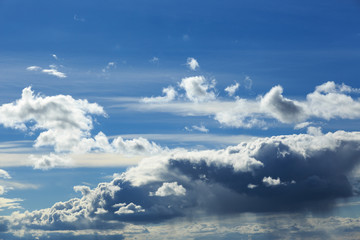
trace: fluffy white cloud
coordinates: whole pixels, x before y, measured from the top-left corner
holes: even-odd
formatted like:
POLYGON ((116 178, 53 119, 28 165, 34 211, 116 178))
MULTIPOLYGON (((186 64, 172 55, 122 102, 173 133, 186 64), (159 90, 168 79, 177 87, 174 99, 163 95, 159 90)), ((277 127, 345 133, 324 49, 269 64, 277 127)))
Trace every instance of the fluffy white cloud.
POLYGON ((7 127, 24 130, 44 130, 37 139, 36 146, 53 145, 59 151, 68 150, 75 140, 87 135, 93 126, 90 114, 105 115, 103 108, 95 103, 90 103, 86 100, 75 100, 70 96, 60 95, 49 97, 43 97, 39 95, 35 95, 29 86, 23 90, 21 98, 12 103, 4 104, 0 106, 0 123, 7 127))
POLYGON ((91 137, 90 131, 93 127, 93 122, 92 115, 106 115, 102 107, 95 103, 90 103, 86 100, 77 100, 69 96, 60 95, 48 97, 37 95, 36 96, 29 86, 23 90, 21 98, 12 103, 4 104, 0 106, 0 123, 6 127, 23 130, 24 131, 28 130, 32 132, 36 130, 41 131, 35 142, 34 146, 38 148, 47 146, 52 147, 57 154, 52 153, 47 155, 30 157, 35 168, 43 169, 47 169, 71 164, 70 158, 63 154, 76 153, 99 152, 126 154, 124 155, 152 154, 156 154, 166 149, 161 148, 160 146, 143 138, 138 138, 130 140, 125 140, 120 137, 114 138, 111 144, 106 135, 101 132, 94 137, 91 137))
POLYGON ((168 87, 163 89, 162 91, 165 96, 149 97, 151 98, 146 97, 141 100, 142 102, 147 103, 162 103, 169 102, 175 99, 175 98, 177 94, 176 90, 171 86, 168 87))
POLYGON ((182 185, 178 185, 178 183, 177 182, 173 182, 169 183, 168 182, 164 182, 162 186, 158 188, 156 192, 155 193, 151 193, 150 191, 150 196, 157 196, 164 197, 173 195, 176 196, 186 195, 186 190, 182 185))
POLYGON ((360 100, 352 97, 346 93, 351 93, 355 94, 360 91, 343 84, 339 85, 332 82, 328 82, 316 87, 315 91, 306 95, 306 100, 293 100, 283 96, 283 88, 277 85, 264 95, 254 99, 248 99, 238 98, 233 101, 229 101, 217 100, 213 90, 215 83, 209 84, 203 76, 196 76, 183 79, 180 85, 186 92, 187 98, 193 102, 176 101, 161 105, 153 104, 140 105, 136 104, 128 104, 127 107, 144 111, 154 111, 169 112, 186 116, 203 116, 210 115, 222 125, 232 127, 250 128, 255 127, 266 128, 269 126, 266 122, 270 119, 275 119, 283 123, 292 124, 305 127, 299 123, 304 123, 313 118, 319 118, 329 120, 338 118, 345 119, 360 119, 360 100))
POLYGON ((2 169, 0 169, 0 178, 8 179, 12 179, 11 178, 10 174, 6 171, 2 169))
POLYGON ((198 68, 200 67, 199 64, 195 58, 188 57, 190 58, 187 59, 187 63, 186 63, 190 69, 194 71, 198 68))
POLYGON ((196 102, 204 102, 208 101, 213 100, 217 97, 216 96, 213 90, 210 89, 213 89, 215 85, 215 81, 213 80, 212 82, 208 82, 204 76, 193 76, 195 77, 191 77, 183 78, 179 86, 185 90, 187 98, 191 101, 196 102))
POLYGON ((51 168, 58 167, 69 166, 71 162, 71 160, 69 157, 65 156, 57 155, 53 153, 48 154, 50 155, 43 155, 39 157, 35 157, 34 155, 30 155, 30 157, 29 157, 32 162, 34 169, 38 169, 47 170, 51 168))
POLYGON ((240 84, 236 82, 236 83, 225 88, 225 91, 229 93, 228 94, 229 96, 233 96, 238 88, 239 88, 240 84))
POLYGON ((112 206, 115 208, 117 208, 118 206, 119 209, 113 213, 120 215, 125 214, 131 214, 145 212, 145 210, 140 206, 133 203, 130 203, 126 205, 126 203, 119 203, 121 204, 116 204, 112 206))
POLYGON ((280 180, 280 178, 275 179, 269 176, 270 177, 264 177, 262 181, 265 185, 266 186, 270 187, 273 186, 277 186, 283 184, 280 180))

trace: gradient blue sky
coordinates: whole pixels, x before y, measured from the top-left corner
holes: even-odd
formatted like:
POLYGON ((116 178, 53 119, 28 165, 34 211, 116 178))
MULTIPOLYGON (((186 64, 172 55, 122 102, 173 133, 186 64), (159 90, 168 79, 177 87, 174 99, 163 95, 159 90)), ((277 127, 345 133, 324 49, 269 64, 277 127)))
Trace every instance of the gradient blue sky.
MULTIPOLYGON (((360 1, 312 1, 278 0, 204 1, 118 0, 98 1, 0 0, 0 168, 9 174, 10 178, 0 172, 0 238, 9 239, 46 239, 74 239, 76 235, 83 239, 184 239, 249 239, 314 238, 327 239, 331 236, 342 236, 347 229, 352 229, 345 237, 360 236, 358 229, 348 223, 360 221, 359 198, 359 163, 360 75, 360 1), (255 146, 270 145, 279 152, 270 158, 271 152, 260 147, 255 154, 249 147, 247 154, 265 165, 263 184, 256 184, 256 197, 272 206, 265 209, 252 205, 244 208, 218 209, 212 205, 233 204, 216 197, 205 207, 197 195, 190 196, 197 187, 181 180, 181 176, 136 185, 137 180, 145 178, 145 169, 155 171, 146 173, 157 177, 158 171, 140 162, 157 161, 168 158, 167 175, 173 171, 193 178, 183 161, 187 160, 201 169, 195 159, 212 159, 207 151, 219 151, 242 142, 251 143, 255 146), (88 186, 95 193, 100 182, 111 183, 124 172, 123 184, 131 181, 133 189, 128 198, 114 197, 117 205, 133 213, 112 212, 104 206, 107 214, 95 210, 81 221, 102 221, 94 225, 67 228, 69 221, 61 219, 59 225, 50 221, 32 225, 25 222, 24 211, 35 220, 34 209, 44 213, 56 203, 76 198, 83 204, 87 195, 73 190, 74 186, 88 186), (103 111, 95 113, 85 107, 79 115, 51 118, 82 107, 58 100, 59 108, 36 112, 26 111, 32 103, 17 112, 14 106, 20 102, 22 90, 31 86, 33 98, 45 103, 48 96, 56 100, 65 95, 75 101, 82 99, 102 107, 103 111), (283 150, 279 142, 289 147, 290 162, 300 157, 302 150, 321 163, 300 167, 297 181, 284 174, 290 167, 267 163, 280 157, 283 150), (310 180, 318 176, 328 188, 307 190, 301 187, 288 190, 306 175, 310 180), (185 210, 153 215, 153 198, 159 198, 159 204, 184 206, 185 210), (57 136, 73 134, 79 129, 79 138, 74 143, 59 150, 67 138, 57 136), (41 134, 55 130, 56 140, 46 139, 37 147, 41 134), (111 144, 102 145, 95 137, 101 131, 111 144), (308 136, 316 147, 295 143, 308 136), (284 198, 275 200, 287 207, 279 207, 268 194, 282 196, 284 189, 284 198), (170 86, 177 94, 167 99, 164 90, 170 86), (342 228, 326 228, 333 217, 342 228), (238 87, 232 96, 224 89, 237 83, 238 87), (180 159, 177 171, 169 167, 174 159, 180 159), (306 195, 303 202, 294 201, 297 192, 306 195), (191 57, 200 65, 192 69, 187 62, 191 57), (150 191, 145 200, 139 199, 139 191, 150 191), (13 122, 26 124, 27 129, 17 129, 13 122), (77 127, 87 119, 91 121, 89 127, 77 127), (317 205, 327 205, 320 212, 315 210, 317 205), (13 103, 14 109, 6 110, 7 103, 13 103), (334 163, 339 172, 327 168, 334 163), (334 174, 333 178, 322 174, 326 171, 334 174), (199 212, 196 216, 189 216, 188 211, 199 212), (110 145, 120 139, 123 145, 110 145), (42 156, 49 157, 47 161, 39 162, 42 156), (92 145, 91 150, 78 149, 92 145), (276 227, 269 223, 273 220, 277 222, 276 227), (94 141, 85 145, 80 141, 94 141), (271 173, 271 181, 264 180, 271 173), (349 187, 349 192, 338 190, 349 187), (127 218, 130 213, 137 216, 127 218), (190 84, 185 87, 186 78, 190 84)), ((220 169, 198 170, 210 182, 209 195, 218 193, 214 186, 228 187, 241 195, 252 196, 239 182, 249 180, 247 176, 238 175, 235 161, 229 182, 223 182, 227 167, 218 167, 230 163, 219 152, 219 159, 209 165, 220 169)), ((254 178, 250 181, 260 181, 252 162, 249 166, 254 178)))

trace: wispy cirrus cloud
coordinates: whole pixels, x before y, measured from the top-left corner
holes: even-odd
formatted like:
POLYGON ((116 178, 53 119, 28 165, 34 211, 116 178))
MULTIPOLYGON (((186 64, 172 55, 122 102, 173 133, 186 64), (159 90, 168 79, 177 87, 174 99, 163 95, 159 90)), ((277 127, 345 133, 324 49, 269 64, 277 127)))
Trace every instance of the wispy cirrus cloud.
MULTIPOLYGON (((26 68, 29 71, 39 71, 43 73, 45 73, 49 75, 55 76, 59 78, 65 78, 67 77, 65 73, 61 72, 58 70, 56 65, 50 65, 49 68, 42 68, 38 66, 30 66, 26 68)), ((56 55, 52 55, 55 56, 57 59, 56 55)))

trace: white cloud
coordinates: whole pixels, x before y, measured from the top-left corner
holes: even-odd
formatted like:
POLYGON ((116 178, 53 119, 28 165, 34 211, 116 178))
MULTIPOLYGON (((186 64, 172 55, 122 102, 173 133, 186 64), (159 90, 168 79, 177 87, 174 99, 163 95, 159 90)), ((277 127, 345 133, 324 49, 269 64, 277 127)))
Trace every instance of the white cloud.
POLYGON ((186 95, 189 100, 195 102, 205 102, 213 100, 217 97, 216 96, 213 90, 210 89, 213 89, 215 85, 214 79, 211 83, 206 80, 204 76, 193 76, 195 77, 191 77, 183 78, 179 86, 185 90, 186 91, 186 95))
POLYGON ((181 185, 180 185, 176 182, 164 182, 162 186, 158 188, 156 192, 154 193, 150 192, 150 196, 157 196, 164 197, 174 195, 174 196, 178 196, 185 195, 186 193, 186 189, 181 185))
POLYGON ((171 86, 168 87, 163 89, 162 93, 166 95, 165 96, 149 97, 151 98, 146 97, 141 100, 142 102, 147 103, 162 103, 169 102, 175 99, 175 98, 177 94, 176 90, 171 86))
POLYGON ((32 162, 34 169, 38 169, 47 170, 51 168, 69 166, 71 162, 71 160, 70 158, 66 156, 62 156, 51 153, 48 155, 42 155, 41 157, 37 157, 33 155, 29 155, 31 156, 29 157, 32 162))
POLYGON ((26 68, 28 71, 40 71, 42 68, 38 66, 30 66, 26 68))
POLYGON ((283 94, 283 88, 280 86, 275 86, 261 99, 260 104, 264 112, 283 122, 288 123, 296 122, 300 121, 305 120, 306 116, 305 117, 305 112, 302 106, 297 102, 283 97, 282 92, 283 94))
POLYGON ((169 112, 186 116, 212 116, 221 124, 228 127, 249 128, 255 127, 268 128, 268 119, 274 119, 284 123, 302 126, 300 123, 308 122, 314 118, 319 118, 329 120, 338 118, 343 119, 360 119, 360 101, 345 93, 357 93, 357 89, 344 85, 338 85, 331 82, 328 82, 316 87, 315 91, 306 95, 306 100, 293 100, 283 96, 283 88, 277 85, 264 95, 253 99, 238 98, 232 101, 217 100, 213 90, 215 83, 209 84, 203 76, 197 76, 183 79, 180 85, 186 92, 186 97, 194 103, 191 103, 179 100, 160 105, 152 104, 141 105, 135 104, 126 104, 128 108, 144 111, 152 111, 169 112))
POLYGON ((259 186, 256 185, 254 184, 249 183, 251 184, 249 184, 246 186, 250 189, 253 189, 259 186))
POLYGON ((225 91, 229 93, 228 94, 229 96, 233 96, 238 88, 239 88, 240 84, 236 82, 236 83, 225 88, 225 91))
POLYGON ((302 129, 306 127, 307 127, 313 123, 311 122, 301 122, 303 123, 296 124, 294 127, 295 130, 302 129))
POLYGON ((55 76, 59 78, 65 78, 67 77, 66 74, 57 70, 57 66, 55 65, 50 65, 49 67, 51 68, 47 69, 44 69, 38 66, 32 66, 25 68, 29 71, 40 71, 47 74, 55 76))
POLYGON ((0 178, 8 179, 12 179, 11 178, 10 174, 6 171, 2 169, 0 169, 0 178))
POLYGON ((310 135, 319 136, 323 135, 322 130, 321 132, 321 127, 313 127, 311 126, 307 128, 307 133, 310 135))
POLYGON ((195 58, 193 58, 189 57, 188 59, 187 57, 187 63, 186 63, 190 69, 194 71, 198 68, 200 67, 199 64, 195 58))
POLYGON ((315 91, 321 93, 326 93, 324 94, 331 93, 360 93, 360 89, 358 88, 353 88, 343 83, 340 85, 337 84, 331 81, 330 81, 316 87, 315 91))
POLYGON ((145 212, 145 210, 139 205, 133 204, 135 203, 129 203, 127 206, 126 203, 119 203, 121 204, 116 204, 112 206, 115 208, 119 207, 119 209, 115 212, 113 213, 120 215, 127 214, 131 214, 145 212))
POLYGON ((58 58, 56 54, 52 54, 52 57, 56 60, 58 60, 58 58))
POLYGON ((47 74, 55 76, 59 78, 65 78, 67 77, 66 74, 61 72, 54 68, 49 68, 51 69, 42 69, 42 72, 47 73, 47 74))
POLYGON ((112 148, 113 146, 113 151, 124 154, 129 155, 148 154, 153 155, 161 153, 167 149, 165 149, 161 148, 160 146, 153 142, 149 142, 148 140, 141 137, 128 140, 125 140, 121 137, 116 137, 111 144, 112 148))
POLYGON ((269 176, 270 177, 264 177, 262 181, 265 185, 265 186, 269 187, 282 185, 283 183, 281 182, 279 177, 276 179, 273 178, 269 176))
POLYGON ((201 124, 200 126, 194 125, 193 124, 192 129, 205 133, 208 133, 209 132, 209 128, 208 130, 204 125, 201 124))
POLYGON ((21 208, 19 201, 20 202, 24 200, 17 198, 12 199, 10 198, 6 198, 0 197, 0 212, 4 210, 5 209, 17 209, 21 208))
POLYGON ((102 107, 95 103, 90 103, 86 100, 77 100, 69 96, 60 95, 48 97, 37 95, 36 96, 29 86, 23 90, 21 98, 12 103, 4 104, 0 106, 0 123, 6 127, 33 132, 38 129, 40 132, 34 143, 34 147, 38 148, 45 147, 52 147, 56 152, 40 156, 35 154, 30 157, 31 162, 35 168, 44 169, 65 166, 72 164, 69 154, 83 154, 91 152, 100 153, 106 153, 126 155, 131 157, 135 155, 154 155, 168 150, 160 146, 143 138, 127 139, 116 137, 110 142, 106 135, 100 132, 92 138, 90 131, 93 129, 93 120, 92 115, 98 115, 107 116, 102 107))

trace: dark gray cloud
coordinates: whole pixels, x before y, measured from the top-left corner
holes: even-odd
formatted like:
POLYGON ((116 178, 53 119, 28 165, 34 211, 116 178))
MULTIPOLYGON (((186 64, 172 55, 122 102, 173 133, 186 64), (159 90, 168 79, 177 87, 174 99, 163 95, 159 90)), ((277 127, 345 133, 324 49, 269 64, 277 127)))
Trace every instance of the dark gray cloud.
POLYGON ((183 150, 175 150, 164 155, 145 159, 138 165, 115 177, 111 182, 101 183, 94 189, 84 186, 77 186, 73 189, 82 193, 83 197, 56 203, 53 207, 32 212, 16 213, 9 217, 2 217, 3 230, 15 231, 21 228, 52 231, 57 230, 108 229, 122 229, 128 223, 142 224, 159 222, 182 216, 193 217, 208 215, 221 216, 236 213, 252 212, 256 213, 279 212, 325 211, 331 209, 337 199, 354 196, 353 186, 349 178, 350 173, 360 161, 360 132, 339 132, 317 135, 303 134, 262 138, 217 151, 211 150, 190 152, 183 150))

